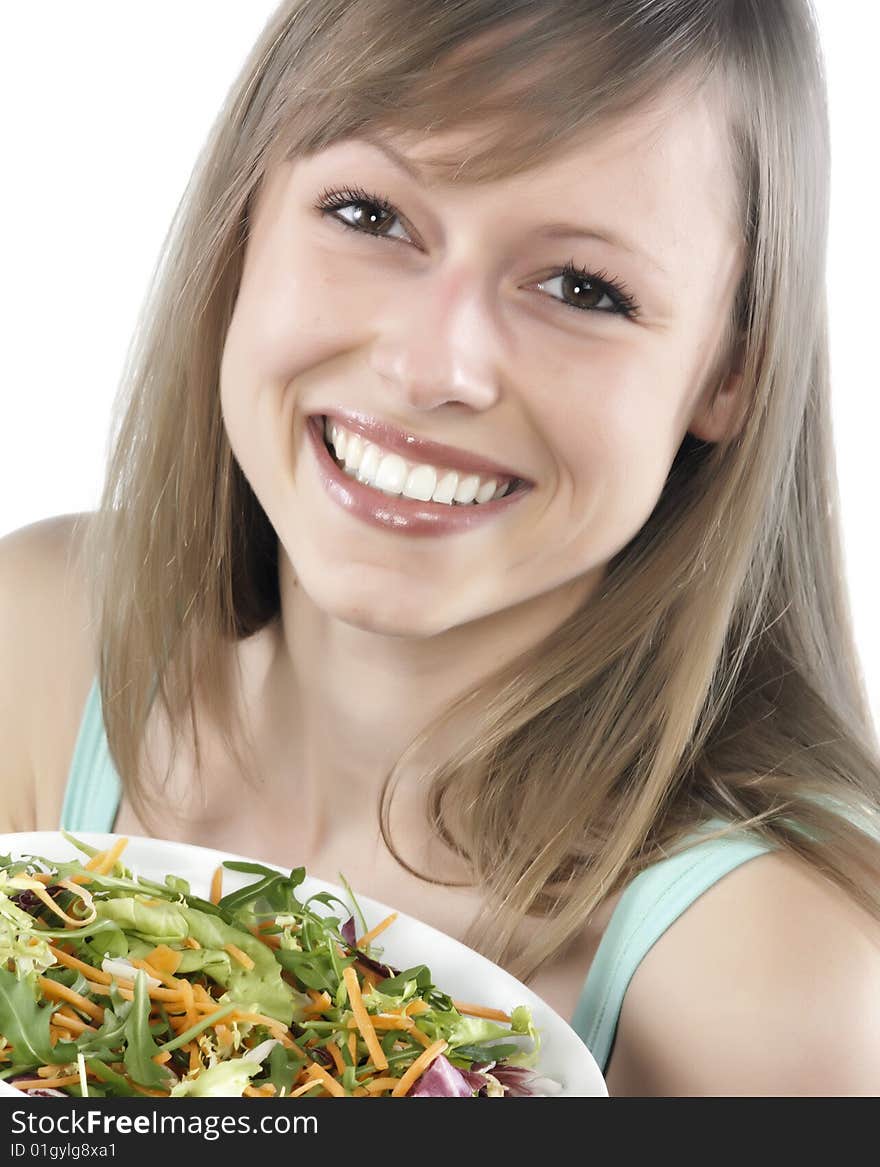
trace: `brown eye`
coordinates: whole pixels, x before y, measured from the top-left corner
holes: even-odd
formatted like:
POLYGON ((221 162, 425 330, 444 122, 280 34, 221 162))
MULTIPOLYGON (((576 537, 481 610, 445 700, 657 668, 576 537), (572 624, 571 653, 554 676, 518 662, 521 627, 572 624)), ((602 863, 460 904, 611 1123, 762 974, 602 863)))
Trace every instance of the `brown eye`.
POLYGON ((604 273, 594 273, 578 268, 570 261, 559 273, 541 282, 537 286, 544 289, 558 280, 561 296, 556 297, 563 305, 578 311, 624 316, 631 319, 638 315, 638 306, 633 298, 621 286, 610 281, 604 273))
POLYGON ((565 273, 562 278, 562 289, 564 294, 572 299, 579 308, 596 308, 606 294, 603 288, 593 281, 580 275, 565 273))
POLYGON ((397 216, 392 213, 386 212, 372 204, 360 201, 346 205, 352 209, 351 221, 358 226, 373 230, 380 230, 397 216))
POLYGON ((339 191, 324 191, 317 205, 318 209, 334 218, 344 226, 357 231, 389 238, 409 238, 405 235, 392 235, 384 229, 400 217, 390 204, 377 196, 372 196, 359 188, 347 188, 339 191))

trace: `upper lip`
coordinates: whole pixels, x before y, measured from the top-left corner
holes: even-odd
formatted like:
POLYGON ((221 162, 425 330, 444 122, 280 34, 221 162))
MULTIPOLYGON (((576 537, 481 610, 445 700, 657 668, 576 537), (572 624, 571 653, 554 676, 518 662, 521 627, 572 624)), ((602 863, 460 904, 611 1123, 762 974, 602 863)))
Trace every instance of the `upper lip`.
POLYGON ((397 453, 409 461, 430 464, 437 468, 464 471, 483 476, 493 476, 500 479, 520 479, 523 483, 531 485, 530 481, 516 471, 484 457, 441 443, 422 438, 361 412, 336 409, 321 415, 377 445, 397 453))

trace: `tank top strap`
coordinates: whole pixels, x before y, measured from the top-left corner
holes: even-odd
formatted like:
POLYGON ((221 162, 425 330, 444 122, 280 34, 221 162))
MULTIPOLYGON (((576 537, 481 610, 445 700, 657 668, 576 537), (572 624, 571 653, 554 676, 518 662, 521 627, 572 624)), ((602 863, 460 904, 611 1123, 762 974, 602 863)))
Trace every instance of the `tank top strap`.
POLYGON ((67 781, 61 814, 61 828, 70 831, 111 832, 121 798, 122 788, 121 781, 110 756, 103 718, 99 682, 95 676, 86 701, 67 781))
POLYGON ((697 841, 687 849, 651 865, 632 880, 619 900, 603 935, 579 999, 571 1024, 590 1050, 602 1073, 606 1073, 626 989, 640 962, 668 927, 706 890, 739 865, 773 849, 763 841, 742 832, 717 839, 699 841, 705 831, 728 825, 716 819, 703 824, 693 835, 697 841))

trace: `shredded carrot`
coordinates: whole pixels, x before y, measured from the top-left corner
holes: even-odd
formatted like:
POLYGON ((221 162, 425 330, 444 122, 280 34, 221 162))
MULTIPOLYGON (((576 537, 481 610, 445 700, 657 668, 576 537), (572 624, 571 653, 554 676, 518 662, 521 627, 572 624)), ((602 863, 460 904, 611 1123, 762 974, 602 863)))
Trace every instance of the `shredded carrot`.
POLYGON ((275 1095, 275 1086, 271 1083, 267 1083, 260 1087, 248 1086, 244 1088, 243 1095, 250 1097, 271 1097, 275 1095))
POLYGON ((230 954, 236 961, 249 971, 255 967, 255 961, 249 956, 233 943, 224 944, 224 950, 230 954))
POLYGON ((46 997, 52 1000, 61 1000, 69 1003, 79 1010, 101 1023, 105 1017, 103 1008, 65 986, 44 976, 39 976, 39 983, 46 997))
POLYGON ((222 897, 223 865, 217 867, 212 878, 210 893, 210 899, 212 903, 217 904, 222 897))
POLYGON ((200 1052, 197 1042, 193 1041, 188 1043, 189 1051, 189 1067, 191 1071, 202 1067, 200 1052))
POLYGON ((401 1080, 400 1078, 386 1076, 373 1079, 365 1083, 365 1089, 368 1094, 372 1095, 381 1093, 387 1090, 393 1090, 398 1086, 401 1080))
POLYGON ((432 1039, 416 1026, 414 1025, 412 1028, 407 1030, 408 1034, 424 1047, 427 1048, 431 1045, 432 1039))
POLYGON ((291 1039, 287 1028, 281 1021, 256 1013, 244 1012, 235 1010, 223 1019, 228 1023, 242 1021, 262 1025, 268 1028, 273 1037, 280 1041, 285 1047, 294 1050, 298 1056, 302 1057, 306 1056, 300 1046, 291 1039))
POLYGON ((82 889, 73 885, 70 880, 66 879, 58 881, 58 885, 74 892, 81 897, 84 903, 91 911, 91 915, 77 919, 67 914, 49 894, 43 883, 27 877, 23 877, 15 886, 29 889, 47 907, 64 922, 65 927, 78 928, 95 920, 97 914, 90 894, 82 889))
POLYGON ((321 1066, 314 1061, 307 1069, 307 1074, 312 1077, 319 1079, 326 1090, 332 1095, 338 1097, 344 1097, 346 1093, 344 1087, 321 1066))
POLYGON ((172 1056, 170 1051, 164 1051, 152 1056, 152 1060, 157 1064, 161 1065, 168 1061, 172 1056))
POLYGON ((51 1020, 52 1024, 66 1029, 76 1034, 80 1034, 86 1032, 96 1034, 97 1030, 80 1019, 60 1009, 53 1014, 51 1020))
POLYGON ((160 943, 149 953, 145 959, 152 967, 173 976, 179 968, 182 958, 182 952, 160 943))
POLYGON ((335 1042, 331 1041, 324 1047, 330 1054, 333 1059, 337 1071, 340 1076, 345 1072, 345 1064, 339 1049, 335 1042))
POLYGON ((125 837, 120 837, 110 849, 92 857, 84 866, 87 870, 92 871, 96 874, 108 874, 114 866, 127 845, 129 840, 125 837))
POLYGON ((355 966, 361 974, 364 983, 367 987, 368 991, 372 990, 378 982, 379 979, 373 971, 365 965, 359 961, 355 961, 355 966))
MULTIPOLYGON (((400 1014, 396 1015, 370 1015, 370 1020, 375 1030, 402 1030, 408 1032, 415 1028, 415 1024, 411 1019, 400 1014)), ((356 1017, 351 1017, 347 1023, 349 1028, 359 1028, 356 1017)))
POLYGON ((392 1092, 392 1097, 400 1097, 406 1095, 410 1089, 426 1069, 431 1065, 434 1060, 448 1048, 446 1040, 439 1040, 432 1043, 412 1064, 402 1076, 392 1092))
MULTIPOLYGON (((133 989, 130 987, 133 982, 120 981, 116 981, 116 990, 122 998, 129 1001, 133 1001, 134 997, 133 989)), ((91 992, 99 995, 110 996, 111 987, 91 981, 87 981, 87 986, 91 992)))
POLYGON ((348 965, 343 971, 343 977, 348 993, 350 1005, 360 1031, 364 1039, 373 1062, 377 1069, 383 1070, 388 1068, 388 1061, 378 1041, 371 1019, 363 1002, 356 971, 348 965))
POLYGON ((503 1022, 511 1022, 511 1017, 502 1011, 472 1004, 463 1003, 453 1000, 453 1005, 460 1013, 503 1022))
POLYGON ((55 1078, 50 1078, 20 1079, 16 1080, 15 1085, 18 1089, 23 1090, 34 1088, 59 1088, 72 1085, 78 1085, 80 1082, 79 1073, 55 1078))
POLYGON ((308 989, 307 992, 312 1001, 312 1005, 304 1011, 307 1016, 324 1013, 328 1009, 332 1008, 332 1001, 328 994, 324 991, 319 993, 316 990, 308 989))
POLYGON ((357 1065, 357 1032, 350 1032, 348 1039, 348 1051, 353 1065, 357 1065))
POLYGON ((185 1016, 182 1029, 188 1029, 196 1023, 197 1018, 193 988, 192 984, 184 978, 181 983, 182 987, 182 995, 185 1005, 185 1016))
POLYGON ((280 949, 280 941, 278 936, 273 934, 267 935, 262 931, 261 926, 253 926, 249 929, 254 936, 272 949, 280 949))
MULTIPOLYGON (((183 1011, 185 1007, 185 998, 182 990, 176 990, 148 985, 147 992, 150 1000, 166 1002, 171 1006, 178 1005, 179 1011, 183 1011)), ((133 982, 126 981, 115 978, 117 991, 125 1000, 133 1000, 133 982)), ((87 982, 89 990, 98 995, 109 996, 111 991, 109 986, 92 982, 87 982)))
POLYGON ((298 1097, 318 1086, 323 1084, 319 1078, 315 1077, 305 1084, 296 1088, 295 1090, 292 1090, 288 1097, 293 1098, 298 1097))
POLYGON ((367 945, 393 923, 398 917, 398 912, 392 912, 390 915, 355 941, 355 948, 360 949, 367 945))
MULTIPOLYGON (((284 1023, 275 1018, 270 1017, 259 1013, 239 1010, 237 1009, 224 1018, 227 1023, 231 1023, 235 1021, 243 1021, 258 1025, 262 1025, 268 1028, 287 1032, 287 1028, 284 1023)), ((216 1002, 212 1003, 216 1006, 216 1002)))
POLYGON ((49 945, 50 952, 55 956, 57 962, 83 974, 88 978, 99 983, 110 985, 112 978, 109 974, 70 955, 55 946, 49 945))
POLYGON ((180 993, 184 980, 175 978, 173 975, 149 963, 144 959, 132 959, 131 964, 136 968, 142 969, 148 976, 158 980, 167 987, 176 990, 178 994, 180 993))
POLYGON ((404 1013, 408 1016, 416 1016, 430 1010, 430 1006, 422 1000, 417 998, 407 1004, 404 1009, 404 1013))
POLYGON ((183 941, 184 946, 190 949, 198 950, 202 948, 200 944, 194 937, 186 936, 183 941))

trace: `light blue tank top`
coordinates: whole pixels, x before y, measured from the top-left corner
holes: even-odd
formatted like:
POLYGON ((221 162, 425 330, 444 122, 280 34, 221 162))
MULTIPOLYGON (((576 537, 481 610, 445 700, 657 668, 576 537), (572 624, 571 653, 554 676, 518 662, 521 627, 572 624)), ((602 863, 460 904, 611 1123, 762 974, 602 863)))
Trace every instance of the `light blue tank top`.
MULTIPOLYGON (((632 880, 619 900, 602 937, 570 1023, 592 1053, 602 1073, 606 1073, 625 991, 638 965, 660 936, 702 893, 739 865, 772 849, 762 841, 744 835, 700 842, 697 830, 694 844, 684 851, 653 864, 632 880)), ((71 831, 112 832, 121 796, 121 783, 109 754, 97 677, 88 695, 69 774, 61 816, 61 828, 71 831)), ((715 829, 724 824, 715 819, 700 830, 715 829)))

